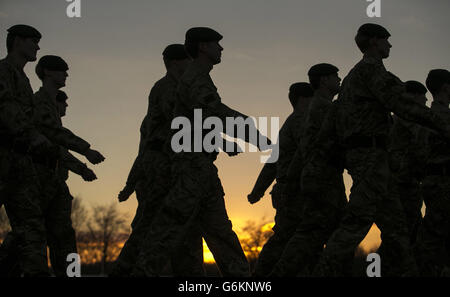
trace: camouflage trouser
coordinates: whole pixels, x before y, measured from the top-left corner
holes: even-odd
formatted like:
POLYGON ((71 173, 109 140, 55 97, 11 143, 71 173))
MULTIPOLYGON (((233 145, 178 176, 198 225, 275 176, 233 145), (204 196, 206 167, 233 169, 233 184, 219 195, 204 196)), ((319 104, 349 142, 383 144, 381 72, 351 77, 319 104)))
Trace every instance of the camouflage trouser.
POLYGON ((49 276, 46 253, 46 238, 45 223, 39 200, 39 180, 30 156, 6 152, 0 148, 1 163, 3 172, 1 177, 5 186, 2 192, 5 209, 8 216, 12 231, 15 235, 19 243, 17 249, 20 256, 19 260, 25 276, 49 276), (7 161, 9 164, 9 169, 4 171, 7 161))
POLYGON ((446 241, 450 233, 450 176, 427 176, 422 183, 423 191, 423 195, 426 207, 426 212, 421 226, 419 230, 416 249, 416 253, 421 274, 424 276, 440 276, 443 274, 445 267, 448 262, 449 252, 448 245, 446 248, 446 241))
POLYGON ((381 149, 373 148, 358 148, 345 151, 345 166, 354 181, 347 206, 341 224, 328 241, 314 273, 319 276, 343 276, 343 267, 349 254, 354 253, 355 249, 364 238, 375 221, 382 233, 382 240, 386 242, 396 256, 397 263, 402 275, 417 274, 417 267, 410 248, 405 215, 399 200, 388 194, 388 187, 390 176, 387 152, 381 149))
POLYGON ((258 257, 255 270, 255 276, 260 277, 268 276, 279 259, 286 245, 293 234, 296 227, 301 219, 302 207, 303 207, 300 195, 293 193, 286 201, 282 201, 282 193, 284 185, 277 182, 274 187, 271 193, 272 197, 272 204, 276 210, 275 219, 275 224, 273 228, 273 234, 264 245, 258 257))
POLYGON ((305 166, 303 171, 302 194, 304 203, 300 222, 296 226, 295 232, 291 237, 274 268, 270 275, 279 277, 286 276, 297 276, 295 275, 307 276, 311 275, 326 242, 333 232, 338 227, 344 211, 347 201, 343 180, 342 173, 333 168, 327 168, 323 171, 317 167, 305 166), (313 176, 314 183, 304 182, 313 176))
MULTIPOLYGON (((138 207, 132 223, 132 231, 121 252, 116 260, 113 271, 109 276, 130 276, 137 260, 142 242, 146 239, 146 235, 156 215, 163 204, 164 198, 170 190, 171 184, 171 175, 170 160, 167 155, 159 151, 150 151, 145 156, 143 163, 145 171, 145 177, 136 186, 136 195, 138 202, 138 207)), ((201 233, 197 230, 193 230, 180 245, 173 254, 171 263, 172 273, 177 276, 204 276, 203 259, 203 250, 201 233)))
POLYGON ((249 276, 249 270, 248 263, 236 235, 233 231, 225 209, 224 193, 217 173, 217 169, 210 158, 202 153, 181 153, 174 156, 172 164, 172 186, 168 195, 164 200, 163 205, 154 219, 140 250, 137 266, 133 273, 137 276, 153 276, 162 275, 164 268, 176 250, 185 239, 187 234, 196 226, 200 227, 203 236, 215 258, 221 272, 225 276, 249 276))
POLYGON ((22 273, 22 270, 19 264, 19 254, 17 249, 18 247, 18 243, 16 238, 12 232, 9 232, 4 239, 0 247, 0 277, 20 277, 22 273))
POLYGON ((66 277, 67 263, 67 256, 72 253, 77 253, 76 240, 75 232, 72 226, 71 216, 72 204, 72 197, 65 182, 61 180, 54 170, 49 169, 41 165, 37 165, 37 170, 41 184, 41 208, 44 214, 47 238, 47 242, 49 247, 50 261, 54 272, 57 277, 66 277))
MULTIPOLYGON (((36 165, 38 175, 39 173, 41 195, 40 208, 43 213, 45 224, 47 242, 50 252, 50 259, 53 270, 56 276, 62 277, 66 276, 66 271, 67 265, 66 258, 69 253, 76 253, 76 248, 75 233, 71 224, 71 209, 72 197, 66 185, 61 181, 57 180, 56 176, 45 168, 40 168, 40 165, 36 165)), ((19 267, 20 255, 17 251, 20 243, 20 239, 13 231, 8 234, 2 246, 2 254, 7 254, 7 256, 2 258, 2 263, 1 275, 13 275, 20 271, 22 267, 19 267)))
MULTIPOLYGON (((415 244, 419 227, 422 221, 421 209, 423 201, 420 182, 414 182, 414 180, 411 176, 409 184, 403 180, 394 174, 393 173, 391 180, 389 190, 389 195, 392 195, 396 197, 400 200, 406 217, 408 232, 409 242, 412 247, 415 244)), ((383 274, 385 276, 398 275, 397 267, 395 263, 396 254, 391 252, 395 249, 392 249, 384 240, 381 244, 377 252, 380 256, 382 260, 381 262, 383 274)))

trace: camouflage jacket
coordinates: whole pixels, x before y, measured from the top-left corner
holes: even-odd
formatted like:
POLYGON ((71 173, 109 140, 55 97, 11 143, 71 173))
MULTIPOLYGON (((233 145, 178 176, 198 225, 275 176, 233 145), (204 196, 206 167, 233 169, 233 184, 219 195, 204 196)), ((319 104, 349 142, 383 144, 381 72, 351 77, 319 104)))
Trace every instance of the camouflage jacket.
POLYGON ((38 130, 54 143, 79 153, 82 154, 90 148, 90 144, 73 133, 62 125, 61 119, 57 109, 55 97, 53 98, 41 87, 34 95, 34 122, 38 130))
POLYGON ((9 58, 0 60, 0 132, 2 140, 7 142, 17 138, 21 138, 25 139, 29 142, 35 136, 39 133, 33 124, 32 120, 33 110, 33 92, 31 86, 27 77, 23 70, 16 67, 9 61, 9 58))
POLYGON ((67 180, 69 175, 69 171, 71 171, 76 174, 82 176, 84 172, 88 169, 87 165, 74 156, 66 149, 62 147, 61 148, 61 158, 59 159, 56 171, 58 175, 62 181, 66 181, 67 180))
POLYGON ((171 123, 175 101, 175 94, 178 81, 171 75, 168 72, 164 77, 157 81, 152 88, 148 97, 148 106, 147 113, 141 124, 140 131, 140 138, 138 154, 129 173, 127 180, 127 184, 134 188, 139 180, 143 178, 144 172, 143 163, 145 159, 145 153, 149 150, 162 150, 167 153, 171 153, 167 148, 169 140, 167 136, 171 135, 171 123))
POLYGON ((386 70, 382 62, 382 60, 364 56, 362 60, 353 67, 347 76, 343 79, 341 90, 338 99, 340 106, 337 116, 337 131, 341 142, 343 142, 351 136, 364 136, 368 137, 377 136, 385 136, 387 139, 392 123, 391 112, 406 120, 412 121, 427 127, 441 131, 444 127, 448 127, 448 123, 434 113, 428 108, 414 102, 409 98, 405 98, 405 88, 403 82, 394 75, 386 70))
POLYGON ((390 133, 389 150, 391 154, 391 170, 396 174, 402 176, 406 179, 411 179, 412 176, 418 177, 423 174, 425 167, 425 163, 427 155, 426 148, 426 140, 427 130, 421 126, 408 121, 406 121, 394 115, 393 119, 394 123, 390 133))
MULTIPOLYGON (((450 164, 450 145, 443 137, 436 133, 432 131, 428 130, 427 139, 427 153, 428 155, 427 160, 427 164, 450 164)), ((430 108, 441 116, 447 119, 447 122, 450 123, 450 112, 449 107, 445 105, 435 101, 434 100, 430 108)))
POLYGON ((295 109, 294 112, 290 114, 280 129, 278 140, 279 153, 277 162, 271 163, 266 163, 261 171, 253 188, 252 192, 262 196, 276 178, 277 183, 285 183, 287 176, 289 166, 298 148, 298 144, 300 143, 300 131, 304 121, 306 112, 302 110, 295 109))

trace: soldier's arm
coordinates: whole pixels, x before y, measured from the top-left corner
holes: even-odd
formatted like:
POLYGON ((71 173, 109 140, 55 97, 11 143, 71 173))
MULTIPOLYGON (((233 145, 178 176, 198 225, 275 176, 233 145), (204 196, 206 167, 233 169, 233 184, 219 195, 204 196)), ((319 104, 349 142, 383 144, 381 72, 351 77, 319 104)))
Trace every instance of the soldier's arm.
POLYGON ((11 90, 12 85, 8 78, 8 76, 4 69, 0 69, 0 115, 1 133, 20 141, 24 146, 28 146, 23 150, 33 150, 34 148, 43 147, 51 148, 52 146, 48 139, 38 132, 32 122, 32 119, 25 115, 20 105, 13 97, 11 90))
POLYGON ((62 148, 61 151, 62 157, 61 155, 60 163, 61 161, 61 166, 76 174, 80 176, 86 181, 91 181, 96 179, 95 173, 90 169, 88 167, 85 163, 82 162, 67 150, 62 148))
POLYGON ((89 143, 77 136, 68 129, 62 126, 55 107, 50 104, 43 102, 38 102, 35 106, 35 122, 42 133, 53 142, 66 148, 74 151, 86 157, 91 163, 96 164, 102 162, 105 158, 97 151, 91 149, 89 143))
MULTIPOLYGON (((214 86, 209 82, 208 77, 200 77, 190 88, 189 100, 191 105, 195 108, 201 108, 204 116, 207 117, 214 116, 220 118, 224 124, 227 117, 236 118, 241 117, 245 120, 249 118, 248 116, 233 109, 222 103, 221 99, 214 86)), ((232 137, 239 138, 258 147, 261 150, 267 149, 267 147, 263 147, 266 143, 270 145, 270 140, 261 134, 252 121, 248 121, 250 125, 245 125, 245 135, 240 135, 235 128, 234 135, 229 135, 232 137), (256 139, 252 139, 251 135, 257 135, 256 139)), ((224 125, 224 133, 229 132, 224 125)))
POLYGON ((449 124, 435 113, 431 111, 431 109, 414 102, 405 92, 405 88, 402 82, 397 78, 385 70, 381 64, 365 64, 362 70, 362 77, 371 93, 389 110, 393 112, 398 116, 402 118, 419 124, 437 131, 445 133, 448 138, 449 136, 449 124))
POLYGON ((251 192, 248 196, 248 198, 249 202, 253 204, 254 203, 258 201, 264 196, 265 192, 273 182, 275 180, 277 171, 276 168, 276 162, 272 163, 265 163, 265 164, 260 173, 251 192))
POLYGON ((290 193, 296 192, 300 184, 300 181, 301 173, 303 166, 303 162, 302 151, 299 144, 295 153, 292 159, 286 174, 286 186, 281 195, 286 196, 290 193))
POLYGON ((142 157, 145 150, 146 132, 147 115, 143 121, 141 125, 141 130, 140 128, 141 134, 138 154, 134 161, 131 169, 127 178, 126 184, 122 191, 120 192, 118 197, 120 202, 127 200, 131 194, 135 191, 136 185, 139 180, 143 178, 142 157))

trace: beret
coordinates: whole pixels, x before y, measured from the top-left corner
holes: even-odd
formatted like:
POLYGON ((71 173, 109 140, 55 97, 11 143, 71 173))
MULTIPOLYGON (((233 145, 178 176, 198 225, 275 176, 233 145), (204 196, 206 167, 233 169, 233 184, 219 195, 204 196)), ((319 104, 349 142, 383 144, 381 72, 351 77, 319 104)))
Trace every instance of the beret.
POLYGON ((63 91, 62 90, 58 90, 58 92, 56 96, 56 101, 58 101, 63 102, 67 100, 68 98, 67 94, 63 91))
POLYGON ((434 69, 429 72, 429 73, 426 80, 426 85, 428 89, 432 93, 434 93, 438 91, 444 84, 449 83, 450 85, 450 73, 448 70, 444 69, 434 69))
POLYGON ((314 93, 314 92, 310 84, 305 82, 299 82, 291 85, 289 89, 289 95, 295 97, 300 97, 298 96, 305 97, 312 97, 314 93))
POLYGON ((40 32, 38 30, 31 26, 22 24, 18 24, 13 26, 6 30, 10 34, 15 35, 27 38, 39 38, 39 40, 42 36, 40 32))
POLYGON ((54 71, 67 71, 69 68, 67 64, 61 57, 52 55, 48 55, 41 57, 37 64, 36 68, 40 67, 41 68, 54 71))
POLYGON ((421 83, 420 82, 411 80, 412 81, 407 81, 405 82, 406 92, 410 93, 414 93, 423 94, 423 95, 427 93, 427 88, 421 83))
POLYGON ((358 30, 358 34, 360 34, 368 37, 387 38, 391 36, 391 35, 387 30, 387 29, 380 25, 371 23, 367 23, 362 25, 361 25, 358 30))
POLYGON ((186 42, 204 42, 219 41, 224 37, 216 31, 210 28, 206 27, 194 27, 189 29, 186 33, 186 42))
POLYGON ((188 57, 183 44, 171 44, 165 48, 162 54, 164 59, 171 60, 180 60, 187 59, 188 57))
POLYGON ((330 64, 324 63, 319 63, 321 64, 317 64, 311 67, 308 72, 308 76, 324 76, 336 73, 340 70, 338 68, 330 64))

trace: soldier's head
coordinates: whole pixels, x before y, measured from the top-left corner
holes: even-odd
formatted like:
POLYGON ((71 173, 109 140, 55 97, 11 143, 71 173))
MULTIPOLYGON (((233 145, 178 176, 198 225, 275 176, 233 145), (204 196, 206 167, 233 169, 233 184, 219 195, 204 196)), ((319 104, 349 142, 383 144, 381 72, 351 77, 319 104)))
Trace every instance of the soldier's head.
POLYGON ((435 69, 430 71, 426 79, 426 85, 428 89, 433 96, 434 100, 438 98, 447 102, 448 104, 450 101, 450 72, 445 69, 435 69))
POLYGON ((66 110, 68 105, 67 102, 68 97, 66 93, 64 91, 58 90, 58 92, 56 96, 56 101, 58 110, 60 117, 64 117, 66 114, 66 110))
POLYGON ((420 82, 411 80, 412 81, 406 81, 405 83, 406 93, 410 94, 413 96, 413 100, 417 103, 422 105, 425 106, 427 101, 426 95, 427 91, 426 87, 421 83, 420 82))
POLYGON ((61 57, 52 55, 47 55, 40 58, 36 66, 35 71, 40 80, 45 84, 48 83, 53 84, 57 89, 61 88, 65 86, 66 79, 68 75, 67 72, 69 68, 67 64, 61 57))
POLYGON ((341 79, 338 75, 339 69, 335 66, 330 64, 324 63, 320 63, 322 64, 317 64, 313 66, 309 69, 308 74, 309 80, 313 90, 323 89, 329 91, 333 96, 340 92, 340 83, 341 79))
POLYGON ((310 84, 305 82, 299 82, 292 84, 289 89, 289 92, 288 97, 291 104, 294 109, 298 107, 303 103, 307 101, 307 98, 311 98, 312 97, 314 93, 312 88, 310 84))
POLYGON ((390 49, 392 46, 387 39, 391 36, 387 29, 380 25, 369 23, 361 25, 355 37, 355 41, 358 47, 363 54, 374 54, 381 57, 383 59, 389 57, 390 49))
POLYGON ((36 59, 37 52, 40 48, 38 44, 41 38, 41 35, 39 31, 31 26, 19 24, 20 25, 15 25, 9 28, 7 31, 8 32, 6 42, 7 50, 8 54, 15 53, 23 57, 28 61, 35 61, 36 59))
POLYGON ((215 65, 221 62, 221 53, 223 48, 218 42, 224 37, 214 30, 210 28, 204 27, 195 27, 189 29, 186 33, 185 45, 186 51, 191 58, 196 59, 200 58, 205 60, 213 65, 215 65))
POLYGON ((165 48, 162 54, 165 67, 166 67, 167 71, 173 73, 178 76, 184 73, 184 72, 191 61, 191 59, 186 52, 183 44, 171 44, 165 48))

